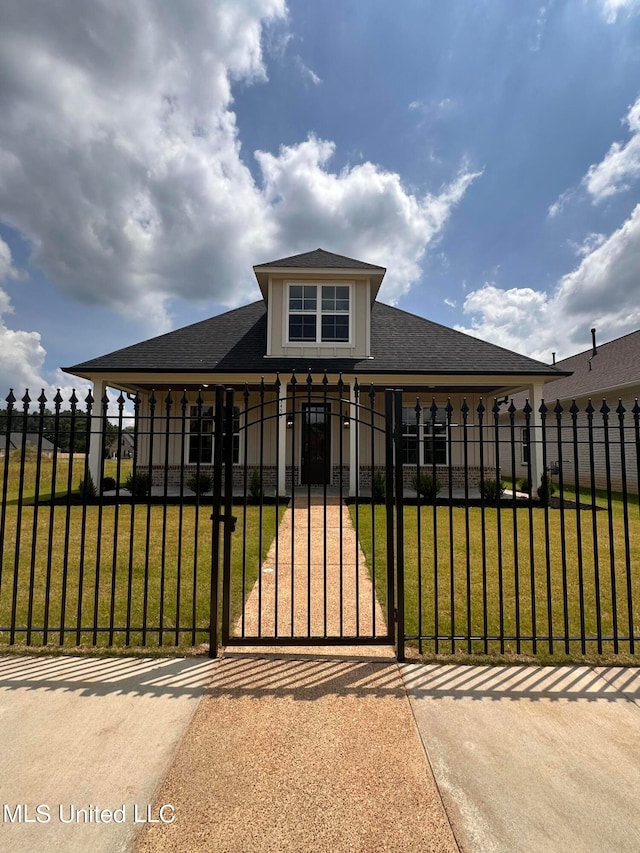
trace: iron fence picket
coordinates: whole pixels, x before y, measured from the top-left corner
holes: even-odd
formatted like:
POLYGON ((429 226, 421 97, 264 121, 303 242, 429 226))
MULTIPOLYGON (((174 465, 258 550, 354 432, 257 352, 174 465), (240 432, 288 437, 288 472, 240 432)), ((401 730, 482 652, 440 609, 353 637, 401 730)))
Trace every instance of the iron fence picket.
MULTIPOLYGON (((451 654, 455 653, 456 632, 455 628, 456 622, 456 601, 455 592, 456 584, 455 561, 455 545, 453 495, 453 465, 450 420, 450 398, 447 408, 447 416, 449 427, 447 431, 448 504, 449 538, 449 564, 450 614, 450 634, 451 654)), ((463 432, 462 447, 464 456, 467 450, 465 440, 466 436, 463 432)), ((433 447, 435 447, 435 439, 434 430, 432 430, 432 437, 433 447)), ((437 490, 434 483, 434 503, 437 496, 437 490)))
POLYGON ((622 497, 625 562, 625 573, 627 592, 627 606, 629 646, 630 654, 634 654, 635 647, 634 636, 633 600, 632 591, 632 571, 628 506, 629 500, 626 469, 627 467, 625 441, 626 439, 624 417, 626 411, 620 398, 616 411, 619 424, 619 439, 622 497))
MULTIPOLYGON (((552 579, 549 515, 549 506, 548 501, 543 501, 544 525, 545 555, 546 581, 547 615, 548 644, 549 654, 553 654, 554 645, 552 579)), ((548 467, 547 442, 547 419, 548 409, 543 399, 539 408, 541 423, 540 429, 542 449, 542 472, 546 471, 548 467)), ((533 498, 536 486, 531 479, 530 484, 533 498)))
POLYGON ((614 653, 618 654, 619 648, 618 625, 617 588, 615 558, 615 541, 613 525, 611 470, 609 431, 609 417, 610 409, 604 399, 601 409, 603 428, 603 439, 605 459, 606 487, 606 495, 608 514, 609 557, 611 592, 611 605, 614 653))
POLYGON ((592 536, 594 559, 594 578, 597 646, 598 654, 602 654, 603 646, 602 615, 601 600, 600 570, 599 563, 597 510, 596 501, 596 487, 595 456, 594 452, 595 440, 593 420, 595 410, 590 399, 585 410, 587 417, 588 427, 589 468, 591 503, 592 536))
MULTIPOLYGON (((575 514, 576 524, 576 535, 578 544, 582 541, 581 513, 579 508, 580 500, 580 477, 578 431, 577 421, 579 410, 574 399, 570 408, 572 424, 572 443, 574 478, 575 493, 578 506, 575 514)), ((586 654, 586 635, 585 612, 584 581, 584 571, 582 550, 579 546, 577 550, 577 559, 580 627, 581 648, 582 654, 586 654)))
MULTIPOLYGON (((529 569, 531 604, 532 648, 533 655, 537 654, 537 606, 536 583, 535 544, 533 507, 531 498, 527 502, 529 537, 529 554, 530 564, 529 569)), ((526 462, 527 468, 527 480, 530 498, 532 494, 532 442, 531 438, 532 434, 531 416, 533 411, 527 397, 523 410, 528 447, 526 462)), ((515 495, 517 485, 515 477, 512 486, 515 495)))

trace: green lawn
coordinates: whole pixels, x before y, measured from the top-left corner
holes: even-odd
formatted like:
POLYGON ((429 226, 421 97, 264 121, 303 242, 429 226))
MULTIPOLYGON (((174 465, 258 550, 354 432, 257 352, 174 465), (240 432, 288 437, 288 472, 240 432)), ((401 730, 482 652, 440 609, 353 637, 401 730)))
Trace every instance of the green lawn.
MULTIPOLYGON (((25 454, 24 466, 22 466, 20 452, 16 451, 10 452, 8 469, 6 473, 6 501, 11 502, 17 501, 22 485, 22 496, 25 501, 33 500, 37 492, 40 500, 47 500, 51 498, 55 473, 55 497, 63 497, 68 493, 69 477, 69 467, 71 463, 71 491, 77 490, 80 482, 85 476, 85 455, 75 455, 72 461, 67 457, 60 456, 55 462, 54 472, 54 458, 43 456, 39 468, 37 464, 37 454, 34 448, 28 448, 25 454)), ((122 487, 132 469, 132 459, 121 459, 119 473, 117 459, 104 460, 104 476, 118 478, 122 487)), ((5 459, 0 457, 0 498, 5 487, 5 459)))
MULTIPOLYGON (((47 642, 58 646, 62 607, 67 628, 81 624, 81 634, 65 633, 64 646, 93 645, 92 623, 97 612, 99 645, 160 646, 160 625, 164 628, 162 644, 188 647, 208 641, 212 523, 210 506, 167 506, 138 504, 103 507, 100 530, 98 506, 22 506, 21 512, 17 579, 15 574, 16 554, 16 532, 20 509, 14 505, 6 507, 0 598, 0 643, 9 643, 13 600, 16 595, 15 627, 27 627, 31 608, 32 645, 43 644, 47 593, 50 589, 48 619, 50 629, 47 642), (110 639, 110 627, 121 628, 127 624, 127 611, 132 630, 128 639, 125 633, 115 631, 110 639), (148 630, 143 637, 142 627, 145 611, 148 630), (65 539, 68 530, 68 547, 65 558, 65 539)), ((246 592, 250 591, 274 535, 276 507, 264 506, 262 554, 258 555, 259 507, 246 508, 246 592)), ((241 578, 243 507, 233 507, 238 519, 238 533, 234 534, 232 569, 235 577, 241 578)), ((241 605, 241 582, 234 583, 233 615, 238 615, 241 605)), ((27 639, 24 631, 15 633, 15 642, 22 643, 27 639)))
MULTIPOLYGON (((628 507, 629 553, 625 548, 623 504, 614 500, 611 516, 605 511, 566 509, 563 530, 560 511, 550 508, 546 525, 544 509, 510 509, 485 508, 483 521, 481 508, 446 507, 404 507, 405 635, 440 636, 440 640, 409 641, 424 654, 465 653, 514 654, 519 650, 515 639, 489 641, 487 646, 480 640, 467 641, 469 636, 531 637, 534 632, 540 637, 551 635, 580 637, 583 616, 585 637, 595 638, 600 620, 600 635, 611 637, 616 627, 619 637, 629 636, 627 565, 630 569, 634 633, 640 637, 640 522, 637 503, 628 507), (500 519, 501 547, 497 544, 500 519), (546 599, 552 601, 550 618, 546 599), (547 537, 549 542, 548 569, 546 550, 547 537), (501 615, 500 588, 503 602, 501 615)), ((384 507, 375 507, 376 592, 383 604, 387 596, 384 581, 386 546, 384 507)), ((584 657, 580 640, 569 642, 569 656, 574 659, 603 660, 613 655, 613 641, 604 640, 600 654, 595 640, 587 639, 584 657)), ((370 509, 359 508, 359 538, 369 566, 372 562, 372 522, 370 509)), ((537 642, 536 656, 541 659, 551 657, 547 640, 537 642)), ((553 643, 553 657, 566 657, 564 640, 553 643)), ((521 640, 519 654, 534 655, 533 642, 521 640)), ((621 659, 629 654, 629 641, 619 644, 621 659)))

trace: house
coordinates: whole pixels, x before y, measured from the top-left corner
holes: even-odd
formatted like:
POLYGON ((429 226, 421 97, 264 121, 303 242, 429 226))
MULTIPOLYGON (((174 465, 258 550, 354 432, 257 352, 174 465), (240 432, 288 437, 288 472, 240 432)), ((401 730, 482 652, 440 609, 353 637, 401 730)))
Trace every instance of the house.
MULTIPOLYGON (((38 433, 27 433, 23 436, 23 432, 11 432, 8 437, 9 452, 16 450, 20 450, 23 446, 23 437, 25 447, 37 450, 39 442, 41 440, 41 451, 43 456, 48 457, 53 456, 55 449, 54 444, 44 437, 40 438, 38 433)), ((0 438, 0 456, 4 456, 7 444, 7 436, 3 434, 0 438)))
MULTIPOLYGON (((436 465, 444 478, 477 484, 481 463, 475 443, 462 450, 460 412, 465 399, 471 413, 467 429, 477 428, 477 408, 481 401, 490 409, 493 399, 523 388, 537 409, 545 382, 565 375, 561 368, 544 364, 377 301, 386 268, 319 249, 257 265, 253 268, 262 297, 259 301, 68 368, 67 372, 92 382, 97 401, 109 386, 139 398, 139 457, 152 467, 154 481, 176 483, 186 472, 212 465, 213 386, 234 387, 239 403, 233 418, 233 456, 235 484, 248 466, 259 466, 266 484, 277 485, 282 494, 292 484, 331 485, 347 481, 351 493, 370 484, 374 468, 384 456, 380 433, 369 441, 359 440, 366 421, 358 415, 361 395, 373 393, 371 419, 383 414, 384 388, 402 389, 402 452, 404 465, 436 465), (272 414, 260 420, 260 440, 250 437, 248 411, 261 412, 267 407, 272 414), (416 401, 431 414, 416 421, 416 401), (168 428, 169 421, 180 422, 185 426, 179 435, 168 428), (450 399, 456 417, 447 417, 445 407, 450 399)), ((99 455, 94 441, 90 457, 94 479, 99 477, 99 455)), ((491 471, 491 459, 483 456, 482 466, 491 471)))
MULTIPOLYGON (((573 484, 576 477, 574 455, 578 464, 578 475, 581 485, 589 485, 591 478, 590 448, 593 455, 594 484, 596 488, 607 489, 607 470, 612 491, 623 491, 623 461, 627 490, 638 494, 637 437, 633 411, 640 396, 640 330, 631 333, 601 345, 596 345, 596 329, 591 329, 592 345, 586 350, 556 363, 556 367, 572 374, 546 382, 544 392, 547 405, 553 407, 558 401, 564 410, 563 417, 571 424, 571 405, 577 405, 575 455, 568 429, 562 444, 562 470, 564 482, 573 484), (602 408, 604 401, 610 410, 607 414, 607 442, 604 441, 604 420, 602 408), (589 441, 589 402, 595 410, 592 414, 591 425, 593 441, 589 441), (622 416, 622 434, 620 428, 620 416, 622 416), (624 411, 618 408, 621 403, 624 411)), ((551 456, 557 461, 558 451, 553 447, 551 456)))
POLYGON ((129 431, 122 431, 108 443, 107 449, 109 457, 114 458, 132 458, 134 450, 134 439, 133 434, 129 431))

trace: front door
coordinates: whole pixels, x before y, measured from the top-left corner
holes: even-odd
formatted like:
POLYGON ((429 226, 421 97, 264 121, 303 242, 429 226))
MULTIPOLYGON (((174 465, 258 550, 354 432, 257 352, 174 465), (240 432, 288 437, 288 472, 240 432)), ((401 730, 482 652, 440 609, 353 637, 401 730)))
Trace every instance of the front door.
POLYGON ((309 404, 303 404, 301 467, 301 480, 302 484, 317 485, 330 484, 330 426, 331 420, 329 404, 309 404))

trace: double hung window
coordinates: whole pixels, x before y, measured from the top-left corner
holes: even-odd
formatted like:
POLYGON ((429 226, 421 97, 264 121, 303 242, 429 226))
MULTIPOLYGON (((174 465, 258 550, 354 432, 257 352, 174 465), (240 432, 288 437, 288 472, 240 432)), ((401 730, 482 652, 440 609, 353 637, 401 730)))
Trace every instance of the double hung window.
POLYGON ((414 407, 403 407, 402 414, 401 460, 402 464, 439 465, 447 465, 448 459, 446 409, 438 408, 434 419, 430 409, 423 409, 418 424, 414 407))
MULTIPOLYGON (((192 405, 190 410, 188 459, 189 464, 211 464, 213 460, 213 426, 214 410, 213 406, 202 406, 199 412, 198 406, 192 405)), ((238 407, 234 407, 233 418, 232 451, 234 464, 239 462, 239 422, 240 416, 238 407)), ((227 436, 223 433, 223 457, 227 449, 227 436)))
POLYGON ((290 285, 288 297, 288 342, 315 343, 348 343, 350 339, 350 289, 348 285, 290 285))

